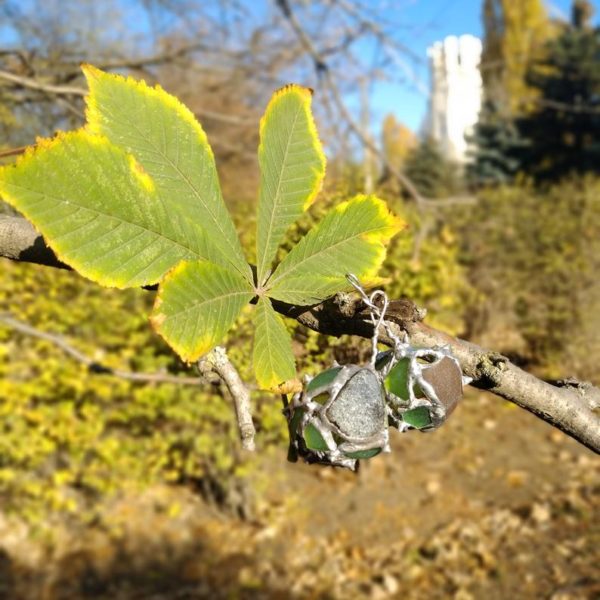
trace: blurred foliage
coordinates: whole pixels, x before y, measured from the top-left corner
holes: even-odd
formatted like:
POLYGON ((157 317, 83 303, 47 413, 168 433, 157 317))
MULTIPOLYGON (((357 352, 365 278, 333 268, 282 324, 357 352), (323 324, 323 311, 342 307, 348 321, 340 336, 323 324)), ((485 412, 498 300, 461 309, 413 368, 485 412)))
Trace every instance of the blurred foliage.
MULTIPOLYGON (((381 140, 383 154, 387 162, 380 177, 380 181, 390 181, 390 183, 395 181, 390 171, 390 167, 395 170, 402 170, 408 154, 417 147, 418 143, 417 135, 405 125, 397 120, 393 114, 387 114, 382 123, 381 140)), ((396 190, 400 189, 396 181, 396 190)))
POLYGON ((424 139, 408 152, 404 164, 404 172, 414 184, 419 192, 423 195, 430 198, 437 198, 454 194, 461 188, 461 174, 457 165, 444 156, 437 142, 429 137, 424 139))
POLYGON ((470 315, 467 335, 498 351, 514 355, 539 367, 546 377, 573 375, 598 381, 596 364, 600 353, 600 286, 597 275, 600 264, 600 181, 592 178, 568 180, 545 191, 537 190, 530 184, 500 188, 482 193, 476 206, 463 213, 463 226, 456 225, 460 229, 465 252, 462 259, 468 268, 471 282, 479 293, 477 302, 467 309, 470 315))
POLYGON ((500 184, 510 182, 521 176, 534 178, 539 183, 555 182, 571 174, 597 173, 600 159, 600 144, 598 138, 600 127, 600 28, 592 26, 593 6, 588 0, 573 0, 571 23, 552 23, 546 27, 541 12, 534 20, 540 24, 539 29, 520 29, 512 36, 508 9, 524 18, 529 10, 531 18, 541 10, 538 0, 519 3, 509 1, 485 0, 484 19, 486 33, 482 63, 485 103, 471 141, 474 145, 472 161, 468 168, 469 180, 476 185, 500 184), (516 40, 525 36, 514 48, 509 43, 511 36, 516 40))
POLYGON ((466 326, 466 306, 475 301, 477 293, 469 282, 467 269, 461 263, 461 240, 450 220, 435 218, 431 215, 420 216, 413 205, 390 201, 395 212, 407 221, 409 227, 393 240, 388 249, 388 254, 380 274, 390 280, 385 289, 390 298, 406 297, 427 310, 427 323, 455 335, 462 334, 466 326))
MULTIPOLYGON (((238 432, 230 400, 221 386, 193 386, 133 383, 108 375, 91 374, 85 366, 72 360, 53 344, 16 333, 0 323, 0 497, 5 510, 14 511, 34 522, 50 519, 55 512, 85 520, 95 519, 94 502, 101 497, 165 481, 189 483, 226 507, 231 498, 240 505, 230 508, 243 511, 245 499, 239 497, 240 483, 253 462, 239 456, 238 432)), ((81 351, 111 367, 143 372, 178 372, 184 369, 176 357, 150 328, 146 317, 154 294, 138 290, 115 291, 99 287, 71 272, 6 262, 0 282, 0 309, 42 330, 63 335, 81 351)), ((271 398, 256 397, 255 402, 262 446, 283 439, 284 429, 278 405, 271 398)), ((232 333, 231 356, 249 379, 249 321, 244 317, 232 333)))
MULTIPOLYGON (((407 222, 407 228, 388 243, 386 259, 379 275, 388 279, 385 289, 390 298, 408 297, 428 311, 428 323, 454 334, 464 331, 464 307, 474 301, 475 292, 468 280, 467 270, 460 264, 461 241, 452 225, 431 215, 420 215, 413 205, 385 187, 377 191, 378 195, 385 199, 393 212, 407 222)), ((334 340, 313 332, 304 332, 304 328, 296 323, 295 328, 301 330, 315 350, 308 360, 308 364, 329 363, 334 357, 344 363, 344 356, 350 356, 349 360, 359 360, 364 358, 368 343, 363 346, 347 339, 334 340), (329 346, 333 355, 326 353, 329 346)), ((287 246, 282 249, 282 254, 290 248, 332 205, 345 199, 351 192, 352 182, 340 182, 305 215, 289 233, 287 246)))
POLYGON ((505 118, 531 109, 531 101, 537 92, 528 84, 526 76, 527 70, 532 61, 538 59, 543 55, 545 42, 554 35, 555 27, 542 0, 484 0, 482 11, 484 31, 484 43, 481 66, 485 100, 493 100, 501 106, 505 118))

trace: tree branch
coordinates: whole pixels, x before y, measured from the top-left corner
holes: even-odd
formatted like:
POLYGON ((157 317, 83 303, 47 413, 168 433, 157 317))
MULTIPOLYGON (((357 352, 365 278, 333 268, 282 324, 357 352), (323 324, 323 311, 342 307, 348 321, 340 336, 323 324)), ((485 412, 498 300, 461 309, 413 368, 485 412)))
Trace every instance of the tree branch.
MULTIPOLYGON (((422 315, 410 300, 392 301, 387 316, 397 328, 407 333, 412 344, 425 347, 449 346, 459 362, 464 373, 473 379, 471 385, 493 393, 520 406, 575 439, 595 452, 600 454, 600 389, 588 383, 571 379, 554 384, 542 380, 512 364, 509 359, 499 354, 432 328, 422 322, 422 315)), ((372 326, 368 313, 364 311, 360 302, 350 300, 347 295, 339 294, 334 298, 313 307, 294 307, 281 303, 273 303, 276 310, 286 316, 293 318, 311 329, 329 335, 337 336, 347 334, 369 338, 372 334, 372 326)), ((391 340, 381 336, 379 341, 391 346, 391 340)))
POLYGON ((0 215, 0 256, 16 261, 33 263, 70 270, 70 268, 59 260, 54 253, 45 243, 44 239, 37 232, 31 223, 20 217, 0 215))
MULTIPOLYGON (((84 88, 61 85, 42 81, 36 78, 19 75, 0 69, 0 79, 11 83, 18 88, 29 89, 56 97, 56 101, 64 104, 70 112, 81 118, 85 118, 84 113, 65 100, 64 96, 72 96, 85 97, 89 92, 84 88)), ((246 125, 256 120, 252 117, 231 115, 212 110, 197 108, 194 113, 205 118, 236 125, 246 125)), ((132 68, 141 63, 141 61, 116 61, 102 65, 102 68, 130 67, 132 68)), ((20 149, 5 151, 0 157, 21 153, 20 149)))
POLYGON ((203 373, 215 372, 223 381, 231 394, 234 404, 242 446, 247 451, 255 451, 255 436, 256 432, 252 418, 250 394, 249 389, 244 383, 236 369, 227 356, 225 348, 217 346, 198 362, 199 369, 203 373))
POLYGON ((134 382, 147 383, 167 383, 181 385, 198 385, 207 383, 207 379, 202 377, 191 377, 171 375, 163 373, 143 373, 116 369, 94 360, 81 352, 69 343, 61 336, 41 331, 6 314, 0 314, 0 322, 8 327, 25 335, 50 342, 75 360, 85 365, 91 373, 109 375, 134 382))
POLYGON ((20 87, 27 88, 47 93, 59 95, 84 96, 87 94, 86 90, 76 87, 56 85, 44 83, 33 78, 17 75, 0 69, 0 79, 10 82, 20 87))
POLYGON ((202 377, 191 377, 171 375, 164 373, 144 373, 115 369, 91 358, 80 351, 69 343, 61 336, 39 330, 14 318, 10 314, 0 314, 0 323, 22 334, 49 342, 80 363, 85 364, 91 374, 104 374, 130 381, 141 383, 188 385, 203 385, 211 381, 211 374, 226 385, 234 401, 235 411, 243 449, 253 451, 255 447, 254 442, 255 430, 251 414, 250 391, 241 378, 227 356, 224 348, 217 347, 199 361, 198 365, 202 377))
MULTIPOLYGON (((457 339, 422 323, 424 313, 408 299, 391 301, 387 316, 394 326, 407 332, 412 344, 426 346, 450 346, 465 374, 473 379, 472 386, 491 392, 522 407, 575 439, 595 452, 600 454, 600 389, 584 382, 565 380, 553 383, 544 381, 524 371, 499 354, 463 340, 457 339)), ((336 337, 345 334, 371 338, 372 326, 368 314, 353 295, 339 294, 332 298, 312 307, 296 306, 274 301, 273 306, 280 314, 293 319, 318 332, 336 337)), ((62 266, 31 225, 24 219, 17 217, 0 217, 0 256, 20 261, 26 261, 54 267, 62 266)), ((382 337, 380 342, 390 344, 390 340, 382 337)))

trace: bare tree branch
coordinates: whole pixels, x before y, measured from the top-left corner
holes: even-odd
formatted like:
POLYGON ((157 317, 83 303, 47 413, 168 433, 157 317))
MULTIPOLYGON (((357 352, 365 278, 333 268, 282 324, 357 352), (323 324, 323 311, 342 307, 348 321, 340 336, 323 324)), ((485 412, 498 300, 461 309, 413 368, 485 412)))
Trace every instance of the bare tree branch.
POLYGON ((256 432, 252 418, 250 394, 249 388, 244 383, 236 369, 227 356, 225 348, 217 346, 198 362, 198 367, 202 373, 215 372, 223 381, 227 387, 234 402, 235 410, 242 446, 247 451, 255 451, 255 436, 256 432))
MULTIPOLYGON (((448 335, 421 322, 421 315, 411 301, 392 301, 387 317, 401 330, 406 331, 413 344, 426 347, 449 346, 461 365, 463 372, 473 379, 471 385, 491 392, 516 404, 569 435, 595 452, 600 454, 600 415, 597 411, 600 404, 600 389, 585 382, 570 381, 570 385, 555 385, 537 378, 513 364, 504 356, 471 343, 448 335)), ((339 336, 343 334, 356 335, 369 338, 372 334, 372 326, 368 313, 362 311, 361 304, 339 295, 314 307, 291 307, 282 303, 274 303, 275 309, 282 314, 295 319, 309 328, 328 335, 339 336)), ((380 342, 390 345, 392 341, 380 336, 380 342)))
POLYGON ((7 149, 7 150, 0 151, 0 158, 3 158, 13 156, 17 156, 23 154, 27 148, 27 146, 22 146, 20 147, 7 149))
MULTIPOLYGON (((20 88, 30 89, 41 92, 45 94, 55 96, 57 101, 67 108, 67 110, 79 118, 85 118, 85 114, 75 106, 66 100, 63 96, 72 96, 85 97, 88 92, 86 89, 73 86, 58 85, 41 81, 37 78, 18 75, 0 69, 0 80, 4 80, 9 82, 20 88)), ((225 114, 214 110, 199 108, 194 111, 199 116, 230 124, 239 125, 247 125, 256 121, 256 118, 225 114)), ((121 66, 131 66, 137 64, 137 60, 128 62, 124 60, 106 64, 112 65, 115 64, 121 66)), ((6 153, 0 154, 0 157, 13 155, 13 151, 6 151, 6 153)), ((241 148, 237 151, 243 152, 241 148)))
MULTIPOLYGON (((152 55, 135 58, 129 58, 115 59, 99 62, 96 66, 103 70, 128 69, 139 69, 151 66, 156 66, 172 62, 177 59, 199 51, 210 52, 216 49, 202 42, 195 42, 170 49, 152 55)), ((79 65, 73 70, 77 74, 80 72, 79 65)))
POLYGON ((80 363, 85 364, 90 373, 108 375, 122 379, 139 383, 187 385, 199 386, 211 382, 211 374, 226 385, 233 399, 243 449, 254 451, 255 447, 254 441, 255 431, 251 413, 250 389, 245 385, 227 356, 224 348, 217 347, 199 361, 198 366, 202 376, 198 377, 177 376, 164 373, 144 373, 115 369, 91 358, 74 347, 61 336, 42 331, 18 320, 8 314, 0 314, 0 323, 22 334, 49 342, 80 363))
MULTIPOLYGON (((408 300, 391 301, 387 319, 406 332, 414 345, 437 346, 449 345, 460 363, 464 373, 473 379, 472 386, 491 392, 522 407, 575 439, 595 452, 600 454, 600 389, 589 384, 570 379, 552 383, 543 381, 517 367, 506 358, 494 352, 451 336, 425 325, 422 321, 424 313, 408 300)), ((312 307, 296 306, 274 301, 273 306, 280 314, 293 319, 315 331, 336 337, 346 334, 370 338, 372 334, 372 325, 367 313, 352 295, 339 294, 333 298, 312 307)), ((59 264, 56 258, 46 246, 30 224, 18 217, 2 217, 0 221, 0 256, 15 260, 32 262, 55 267, 59 264), (30 253, 26 251, 33 246, 46 248, 44 252, 30 253)), ((390 340, 381 337, 381 342, 391 344, 390 340)))
POLYGON ((11 216, 0 215, 0 256, 22 262, 26 262, 67 269, 71 269, 59 260, 54 253, 46 244, 43 238, 37 232, 31 223, 24 218, 11 216))
POLYGON ((142 373, 112 368, 89 357, 81 352, 69 343, 61 336, 41 331, 6 314, 0 314, 0 322, 14 330, 28 336, 48 341, 77 361, 85 365, 91 373, 109 375, 130 381, 144 383, 167 383, 181 385, 200 385, 208 383, 205 377, 194 377, 178 376, 161 373, 142 373))
POLYGON ((84 96, 88 93, 84 89, 76 87, 55 85, 42 82, 34 78, 17 75, 4 70, 0 70, 0 79, 10 82, 22 87, 58 95, 84 96))

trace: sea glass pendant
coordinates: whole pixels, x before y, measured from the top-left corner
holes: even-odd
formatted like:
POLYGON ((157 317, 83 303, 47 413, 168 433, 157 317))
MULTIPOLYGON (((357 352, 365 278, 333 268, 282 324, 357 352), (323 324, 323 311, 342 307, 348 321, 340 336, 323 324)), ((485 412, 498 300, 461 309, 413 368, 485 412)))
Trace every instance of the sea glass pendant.
POLYGON ((384 451, 389 451, 388 434, 388 410, 380 376, 373 367, 353 365, 336 366, 319 374, 307 383, 302 394, 295 396, 289 409, 292 443, 299 454, 309 461, 354 468, 358 459, 370 458, 384 451))
POLYGON ((463 394, 463 375, 457 360, 450 354, 443 355, 430 364, 425 361, 426 351, 421 358, 410 354, 397 360, 391 351, 379 354, 375 367, 382 373, 386 373, 383 380, 387 401, 390 407, 393 422, 400 430, 415 429, 423 431, 433 430, 440 426, 455 409, 463 394))

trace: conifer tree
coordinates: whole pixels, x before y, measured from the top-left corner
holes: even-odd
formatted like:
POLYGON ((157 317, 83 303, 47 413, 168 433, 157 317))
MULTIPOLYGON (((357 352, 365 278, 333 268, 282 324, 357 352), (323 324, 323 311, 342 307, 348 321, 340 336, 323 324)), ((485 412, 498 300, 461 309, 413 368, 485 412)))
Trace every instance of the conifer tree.
POLYGON ((592 27, 590 23, 593 10, 588 0, 576 0, 573 4, 571 24, 565 27, 561 35, 548 45, 546 58, 534 64, 528 73, 528 81, 539 93, 535 111, 518 119, 517 124, 520 134, 527 142, 527 146, 521 157, 523 170, 540 180, 556 180, 572 172, 581 173, 597 171, 600 163, 600 29, 592 27))
POLYGON ((472 147, 471 160, 467 167, 467 179, 475 186, 508 183, 520 169, 525 144, 515 123, 515 119, 533 109, 538 91, 527 79, 528 68, 532 62, 542 57, 548 40, 555 34, 555 27, 548 17, 542 0, 484 0, 483 6, 484 44, 481 65, 481 70, 484 88, 484 104, 470 140, 472 147))
POLYGON ((477 187, 482 186, 505 184, 511 182, 519 170, 520 165, 519 152, 524 143, 514 122, 503 114, 499 103, 489 100, 484 104, 472 136, 467 137, 471 148, 470 161, 466 169, 466 174, 469 184, 477 187))

